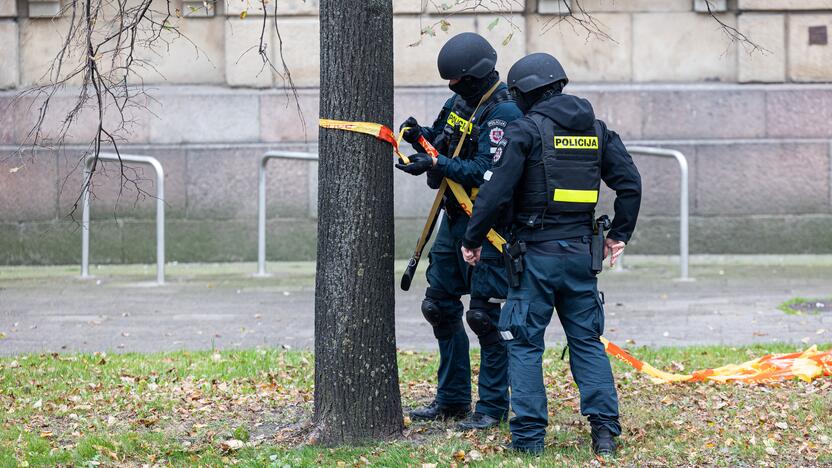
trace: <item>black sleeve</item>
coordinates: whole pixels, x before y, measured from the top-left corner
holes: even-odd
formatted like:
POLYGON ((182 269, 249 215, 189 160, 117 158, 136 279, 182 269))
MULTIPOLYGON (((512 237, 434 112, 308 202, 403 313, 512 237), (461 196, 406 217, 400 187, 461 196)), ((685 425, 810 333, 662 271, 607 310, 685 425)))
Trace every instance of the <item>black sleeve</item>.
POLYGON ((501 137, 504 135, 507 124, 522 117, 522 114, 513 102, 509 101, 497 105, 490 111, 482 115, 482 119, 478 125, 479 131, 478 141, 471 143, 477 145, 476 154, 472 157, 467 159, 447 157, 450 155, 440 155, 437 159, 435 168, 441 171, 444 176, 461 184, 466 187, 478 187, 484 183, 483 177, 493 164, 493 158, 501 137))
POLYGON ((435 168, 427 170, 427 183, 428 187, 435 190, 439 188, 444 177, 441 171, 435 168))
POLYGON ((488 232, 495 224, 503 208, 507 207, 512 201, 515 189, 523 174, 527 154, 533 146, 532 135, 523 125, 524 119, 520 119, 508 124, 505 130, 505 135, 498 145, 494 155, 492 167, 485 175, 486 180, 480 188, 462 244, 467 248, 473 249, 481 246, 488 232))
POLYGON ((602 122, 604 130, 604 151, 602 157, 602 178, 606 185, 615 191, 616 197, 614 204, 614 217, 608 237, 620 241, 629 242, 635 228, 641 201, 641 177, 629 153, 617 133, 606 129, 602 122))

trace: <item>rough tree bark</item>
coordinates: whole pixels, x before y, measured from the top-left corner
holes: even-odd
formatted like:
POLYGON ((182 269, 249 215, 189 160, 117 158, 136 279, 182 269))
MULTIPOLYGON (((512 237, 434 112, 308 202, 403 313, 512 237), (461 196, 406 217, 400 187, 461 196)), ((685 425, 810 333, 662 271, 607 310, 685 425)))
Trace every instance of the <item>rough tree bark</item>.
MULTIPOLYGON (((315 397, 314 428, 309 441, 329 445, 395 437, 401 433, 403 425, 395 347, 393 244, 393 179, 392 154, 390 146, 367 135, 335 130, 321 130, 319 140, 319 214, 315 314, 315 397)), ((322 0, 320 4, 321 92, 320 113, 322 117, 342 120, 390 123, 393 118, 393 44, 391 0, 322 0)))

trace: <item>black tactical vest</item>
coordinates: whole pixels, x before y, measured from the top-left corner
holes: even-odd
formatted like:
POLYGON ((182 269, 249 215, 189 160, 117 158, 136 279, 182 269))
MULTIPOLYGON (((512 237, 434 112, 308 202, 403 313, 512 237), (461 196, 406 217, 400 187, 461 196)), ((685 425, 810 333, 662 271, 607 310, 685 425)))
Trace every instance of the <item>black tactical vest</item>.
POLYGON ((546 216, 564 213, 592 213, 598 201, 601 178, 601 156, 603 152, 603 135, 600 124, 596 121, 593 127, 585 131, 566 130, 544 115, 533 112, 527 115, 537 127, 542 143, 542 151, 528 156, 515 207, 515 223, 531 227, 545 225, 546 216))
POLYGON ((496 105, 511 99, 507 89, 503 87, 494 92, 488 100, 482 104, 477 112, 476 120, 472 125, 471 121, 473 116, 474 108, 467 104, 465 100, 458 96, 454 97, 451 107, 444 112, 445 125, 442 134, 438 137, 435 145, 439 151, 451 158, 462 135, 463 129, 468 128, 468 133, 458 158, 469 159, 475 156, 478 149, 480 130, 480 125, 487 120, 487 116, 496 105))
MULTIPOLYGON (((451 158, 462 136, 463 129, 468 128, 467 135, 458 157, 462 159, 471 159, 476 156, 479 145, 480 127, 483 123, 488 121, 488 115, 497 104, 511 100, 507 88, 503 87, 494 92, 490 98, 477 109, 476 120, 472 123, 474 108, 470 106, 458 94, 452 101, 450 107, 444 107, 441 117, 446 121, 443 131, 435 140, 434 145, 438 151, 451 158)), ((459 205, 449 189, 445 194, 444 201, 444 208, 449 217, 454 218, 467 216, 459 205)), ((475 199, 477 188, 464 186, 470 198, 475 199)))

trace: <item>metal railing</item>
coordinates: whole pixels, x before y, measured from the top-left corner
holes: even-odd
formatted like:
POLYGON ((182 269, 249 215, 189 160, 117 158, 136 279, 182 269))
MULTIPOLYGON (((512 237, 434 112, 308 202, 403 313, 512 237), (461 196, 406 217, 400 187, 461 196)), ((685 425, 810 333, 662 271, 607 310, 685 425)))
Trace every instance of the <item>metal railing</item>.
POLYGON ((688 167, 687 161, 685 157, 681 152, 676 150, 652 147, 632 146, 627 148, 629 153, 649 156, 666 157, 674 158, 679 165, 680 171, 680 236, 679 240, 680 252, 680 281, 689 281, 689 200, 688 167))
MULTIPOLYGON (((628 153, 661 157, 672 157, 678 162, 680 169, 680 260, 680 280, 685 281, 690 280, 689 275, 689 199, 688 166, 686 158, 680 151, 668 149, 652 147, 633 146, 627 148, 628 153)), ((314 153, 279 151, 269 151, 261 156, 259 167, 258 206, 258 270, 255 276, 264 277, 268 276, 265 267, 266 261, 265 257, 266 205, 266 180, 265 169, 269 159, 288 159, 314 161, 318 161, 319 157, 314 153)), ((619 271, 623 266, 621 256, 617 267, 619 271)))
POLYGON ((269 276, 266 270, 266 168, 267 164, 270 159, 290 159, 295 160, 318 161, 319 157, 316 153, 293 152, 287 151, 270 151, 263 154, 260 159, 258 174, 259 183, 258 184, 258 270, 255 276, 261 277, 265 277, 269 276))
MULTIPOLYGON (((165 218, 164 195, 164 174, 163 167, 157 159, 147 156, 103 153, 98 156, 98 161, 120 161, 124 163, 150 164, 156 172, 156 226, 157 268, 157 284, 162 285, 165 281, 165 218)), ((82 198, 83 202, 82 233, 82 249, 81 278, 91 278, 89 271, 89 237, 90 215, 90 192, 89 194, 91 171, 90 167, 95 159, 94 155, 90 155, 85 158, 84 180, 82 198)))

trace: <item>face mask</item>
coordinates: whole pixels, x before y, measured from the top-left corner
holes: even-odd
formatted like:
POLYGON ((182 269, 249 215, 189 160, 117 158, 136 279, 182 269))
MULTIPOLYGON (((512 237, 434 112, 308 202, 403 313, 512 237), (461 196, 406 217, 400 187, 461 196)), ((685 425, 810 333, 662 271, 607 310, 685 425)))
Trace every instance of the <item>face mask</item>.
POLYGON ((468 76, 461 78, 461 80, 455 84, 449 84, 449 89, 460 96, 465 100, 469 100, 478 96, 481 92, 482 84, 480 81, 468 76))
POLYGON ((535 102, 535 101, 531 100, 529 95, 522 93, 518 92, 513 94, 516 104, 523 114, 527 114, 535 102))
POLYGON ((511 94, 514 99, 516 104, 523 114, 526 114, 537 102, 548 99, 552 96, 560 92, 560 88, 538 88, 527 93, 523 93, 516 89, 513 90, 511 94))

